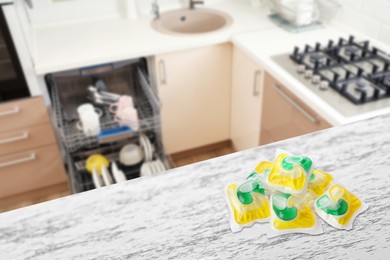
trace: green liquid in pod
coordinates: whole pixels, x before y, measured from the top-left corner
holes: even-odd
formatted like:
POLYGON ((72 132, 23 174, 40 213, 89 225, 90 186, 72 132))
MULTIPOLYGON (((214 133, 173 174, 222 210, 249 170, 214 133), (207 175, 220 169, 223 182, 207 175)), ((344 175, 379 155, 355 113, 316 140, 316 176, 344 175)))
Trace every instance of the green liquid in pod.
POLYGON ((273 197, 273 210, 278 218, 284 221, 289 221, 293 220, 297 217, 298 213, 298 211, 296 207, 288 207, 288 205, 281 206, 276 203, 276 201, 284 201, 286 205, 287 203, 288 198, 292 195, 286 194, 275 194, 273 197))
POLYGON ((237 190, 237 196, 241 203, 245 204, 246 205, 251 204, 253 201, 252 193, 259 193, 265 195, 265 191, 263 186, 260 180, 255 178, 251 178, 239 186, 237 190))
POLYGON ((286 170, 292 170, 294 166, 295 165, 299 165, 307 172, 309 171, 312 165, 312 161, 310 158, 301 156, 288 156, 284 158, 282 162, 282 167, 286 170))
POLYGON ((336 216, 340 216, 345 214, 348 210, 348 203, 343 199, 339 199, 336 205, 334 205, 335 203, 327 196, 329 195, 325 195, 323 196, 317 200, 316 204, 318 208, 319 208, 326 213, 330 215, 336 216))

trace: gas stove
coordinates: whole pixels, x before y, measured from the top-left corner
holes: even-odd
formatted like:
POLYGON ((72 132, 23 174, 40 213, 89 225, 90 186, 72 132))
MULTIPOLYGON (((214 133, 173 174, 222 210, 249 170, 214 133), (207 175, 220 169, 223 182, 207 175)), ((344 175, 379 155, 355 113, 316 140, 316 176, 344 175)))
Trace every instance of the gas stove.
POLYGON ((327 44, 323 45, 317 42, 314 46, 306 45, 303 48, 295 47, 291 55, 286 54, 272 57, 278 64, 292 74, 307 87, 317 94, 341 113, 346 116, 352 116, 386 107, 390 107, 390 56, 377 48, 370 45, 369 41, 357 41, 351 36, 347 39, 341 38, 336 41, 330 40, 327 44))

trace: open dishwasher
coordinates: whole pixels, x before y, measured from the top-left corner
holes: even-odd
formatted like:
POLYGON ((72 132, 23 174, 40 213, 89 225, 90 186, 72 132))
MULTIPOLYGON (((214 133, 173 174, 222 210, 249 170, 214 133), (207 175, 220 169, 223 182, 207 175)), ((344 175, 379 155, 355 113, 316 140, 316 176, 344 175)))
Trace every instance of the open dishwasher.
POLYGON ((135 59, 135 60, 72 70, 47 75, 46 79, 52 103, 54 120, 58 136, 66 153, 65 158, 71 190, 75 193, 86 191, 96 187, 95 178, 86 168, 86 162, 90 156, 98 154, 104 155, 109 161, 112 167, 113 162, 124 175, 127 180, 139 177, 147 161, 158 161, 162 163, 162 169, 169 169, 172 164, 170 158, 165 154, 161 138, 160 103, 150 83, 145 59, 135 59), (137 127, 123 126, 112 112, 110 103, 98 102, 90 98, 91 85, 103 87, 102 93, 112 93, 119 96, 131 96, 138 116, 137 127), (80 127, 81 119, 78 108, 85 103, 93 103, 94 109, 99 112, 99 134, 91 136, 84 133, 80 127), (121 149, 127 144, 133 144, 141 147, 143 152, 149 151, 141 161, 131 165, 124 164, 119 160, 121 149), (149 142, 149 148, 145 149, 145 142, 149 142))

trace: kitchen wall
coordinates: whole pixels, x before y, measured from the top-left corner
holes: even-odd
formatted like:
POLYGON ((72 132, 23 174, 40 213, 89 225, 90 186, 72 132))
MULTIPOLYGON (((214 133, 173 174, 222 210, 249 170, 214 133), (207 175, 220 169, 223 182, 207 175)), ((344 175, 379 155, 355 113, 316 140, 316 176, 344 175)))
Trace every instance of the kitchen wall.
POLYGON ((335 20, 353 28, 363 32, 387 44, 390 44, 390 0, 339 0, 342 5, 342 7, 335 20))
MULTIPOLYGON (((161 10, 174 8, 176 7, 180 7, 181 5, 185 5, 190 0, 157 0, 161 10)), ((146 13, 151 11, 151 2, 154 0, 135 0, 139 11, 142 13, 146 13)), ((222 0, 203 0, 206 4, 217 2, 222 0)), ((238 0, 241 1, 243 0, 238 0)))
POLYGON ((29 19, 34 25, 38 25, 48 23, 58 23, 76 20, 91 19, 100 17, 109 17, 118 15, 118 4, 124 0, 31 0, 33 8, 26 7, 26 11, 29 19))

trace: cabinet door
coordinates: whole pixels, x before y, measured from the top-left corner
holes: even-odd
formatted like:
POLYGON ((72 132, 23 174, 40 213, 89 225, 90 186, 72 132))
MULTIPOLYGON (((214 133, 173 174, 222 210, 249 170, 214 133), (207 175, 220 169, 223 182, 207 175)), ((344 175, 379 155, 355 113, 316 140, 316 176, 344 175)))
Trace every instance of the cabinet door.
POLYGON ((231 44, 223 44, 214 46, 201 48, 158 56, 155 59, 155 70, 157 75, 156 79, 160 98, 162 102, 162 106, 161 113, 163 142, 168 153, 175 153, 218 142, 228 140, 230 136, 229 126, 230 118, 231 52, 231 44))
POLYGON ((311 109, 301 100, 268 74, 266 74, 265 78, 264 93, 262 119, 261 144, 265 144, 278 141, 305 134, 331 127, 332 126, 311 109))
POLYGON ((242 150, 257 146, 260 144, 260 134, 262 91, 263 74, 261 68, 241 51, 235 47, 233 54, 232 91, 231 118, 231 139, 236 150, 242 150))

